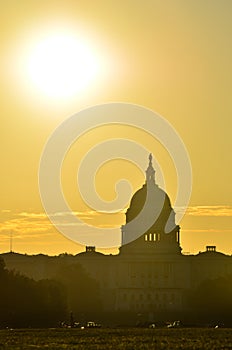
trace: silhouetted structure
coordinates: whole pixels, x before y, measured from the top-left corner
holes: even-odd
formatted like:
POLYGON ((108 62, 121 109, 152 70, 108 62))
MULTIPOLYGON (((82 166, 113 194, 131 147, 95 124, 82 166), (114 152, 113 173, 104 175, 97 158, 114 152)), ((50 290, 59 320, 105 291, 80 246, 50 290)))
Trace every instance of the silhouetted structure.
POLYGON ((155 182, 155 171, 152 165, 152 156, 150 153, 149 160, 149 165, 146 171, 146 181, 142 188, 137 191, 132 197, 130 205, 126 213, 126 224, 122 228, 122 241, 124 243, 131 239, 133 241, 129 244, 123 245, 120 249, 120 253, 128 254, 130 252, 146 253, 147 254, 174 253, 178 253, 182 250, 179 245, 179 235, 180 227, 175 224, 175 213, 171 206, 170 200, 168 196, 155 182), (136 232, 139 237, 135 240, 133 239, 136 232))
POLYGON ((11 327, 46 327, 58 325, 59 321, 66 316, 67 309, 66 298, 66 294, 62 285, 56 281, 46 280, 35 281, 31 279, 13 271, 8 271, 5 267, 4 261, 0 257, 0 281, 1 285, 0 292, 0 328, 11 327))
MULTIPOLYGON (((36 256, 25 256, 17 254, 2 254, 8 268, 14 268, 28 275, 37 279, 57 276, 58 269, 62 266, 69 266, 79 263, 84 269, 98 284, 91 289, 92 296, 98 293, 99 286, 101 302, 101 313, 112 314, 121 322, 131 320, 140 322, 144 320, 151 321, 164 318, 175 318, 178 314, 182 317, 190 312, 192 316, 195 309, 201 305, 200 301, 204 300, 204 291, 207 291, 201 286, 208 280, 223 279, 224 285, 228 285, 232 274, 232 257, 216 251, 216 246, 207 246, 206 251, 195 255, 185 255, 181 253, 180 240, 180 227, 175 224, 175 213, 171 206, 169 196, 155 183, 155 171, 152 165, 152 157, 150 154, 145 183, 133 196, 129 207, 126 213, 126 223, 122 227, 122 241, 128 243, 119 248, 119 255, 105 255, 95 251, 95 247, 86 247, 86 251, 75 256, 64 254, 58 257, 36 256), (140 237, 133 239, 138 232, 140 237), (194 298, 194 292, 199 298, 194 298)), ((218 298, 223 298, 223 292, 218 298)), ((75 290, 73 295, 75 299, 75 290)))

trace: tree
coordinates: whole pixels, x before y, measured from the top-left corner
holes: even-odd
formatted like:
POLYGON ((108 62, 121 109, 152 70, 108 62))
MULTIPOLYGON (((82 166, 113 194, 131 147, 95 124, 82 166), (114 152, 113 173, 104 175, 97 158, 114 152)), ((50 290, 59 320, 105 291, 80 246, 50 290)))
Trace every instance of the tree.
POLYGON ((195 290, 190 293, 188 300, 192 310, 196 316, 198 320, 205 322, 219 322, 228 324, 231 322, 232 306, 232 276, 228 276, 210 280, 206 280, 201 283, 195 290))
POLYGON ((4 263, 1 258, 0 263, 0 282, 1 286, 0 291, 0 326, 5 327, 7 326, 12 327, 40 327, 55 326, 66 317, 67 308, 66 305, 66 296, 63 286, 58 282, 50 280, 42 280, 37 282, 31 279, 13 271, 9 271, 4 268, 4 263))
POLYGON ((67 292, 70 311, 73 311, 75 315, 80 314, 88 314, 97 313, 101 309, 100 290, 97 281, 90 277, 88 274, 80 264, 73 264, 71 265, 64 265, 57 271, 56 280, 62 283, 65 287, 67 292))

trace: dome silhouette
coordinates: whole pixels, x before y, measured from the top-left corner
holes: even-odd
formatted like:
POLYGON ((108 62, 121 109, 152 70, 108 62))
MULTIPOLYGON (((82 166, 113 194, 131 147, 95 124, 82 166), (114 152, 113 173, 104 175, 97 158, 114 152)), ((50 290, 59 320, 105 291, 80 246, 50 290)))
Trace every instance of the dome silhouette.
POLYGON ((179 244, 179 227, 175 222, 175 213, 171 205, 171 202, 167 193, 158 186, 155 181, 155 171, 152 165, 152 156, 150 153, 148 167, 146 171, 146 182, 132 197, 129 208, 126 213, 126 224, 122 226, 122 241, 123 245, 120 250, 122 252, 129 249, 142 250, 146 247, 147 250, 149 245, 152 251, 156 250, 171 252, 181 251, 179 244))
POLYGON ((147 196, 148 188, 147 183, 134 194, 131 200, 130 205, 126 213, 126 221, 127 223, 131 221, 136 218, 143 208, 146 202, 148 196, 147 209, 147 214, 148 214, 154 217, 154 229, 163 230, 165 229, 165 226, 173 210, 171 206, 171 203, 169 198, 165 191, 162 190, 158 185, 154 183, 152 187, 149 190, 151 195, 147 196), (157 218, 157 211, 160 212, 157 218))

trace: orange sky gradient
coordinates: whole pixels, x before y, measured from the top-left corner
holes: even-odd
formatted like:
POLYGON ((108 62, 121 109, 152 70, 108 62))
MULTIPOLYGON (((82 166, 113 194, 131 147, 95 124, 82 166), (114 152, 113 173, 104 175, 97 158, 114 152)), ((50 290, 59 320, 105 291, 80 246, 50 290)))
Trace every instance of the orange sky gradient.
MULTIPOLYGON (((46 141, 55 128, 63 121, 84 108, 107 102, 125 102, 137 104, 152 109, 168 120, 178 132, 185 144, 191 160, 193 173, 193 183, 192 194, 188 210, 181 223, 181 245, 184 252, 193 253, 204 250, 206 245, 216 245, 219 251, 232 255, 232 194, 231 179, 232 121, 231 117, 232 107, 231 93, 232 89, 232 24, 231 19, 232 1, 215 1, 170 0, 164 1, 100 1, 50 0, 37 2, 29 0, 11 0, 1 4, 0 19, 1 51, 0 64, 1 74, 0 97, 1 119, 0 138, 1 142, 0 251, 5 252, 10 250, 10 236, 13 235, 13 250, 20 253, 57 255, 65 252, 76 254, 85 248, 69 240, 56 231, 48 220, 41 204, 38 185, 38 170, 40 158, 46 141), (75 92, 58 96, 50 96, 35 86, 28 75, 28 64, 31 50, 40 40, 58 32, 68 33, 87 43, 99 65, 99 71, 88 86, 81 87, 75 92)), ((98 226, 119 226, 125 223, 124 212, 102 215, 91 210, 82 200, 76 184, 77 169, 86 152, 97 143, 113 137, 129 138, 141 144, 152 152, 162 167, 166 183, 166 190, 173 204, 176 195, 177 181, 174 166, 166 150, 148 134, 135 128, 122 126, 113 127, 105 126, 86 133, 71 148, 65 159, 62 170, 62 183, 65 196, 73 211, 86 222, 98 226)), ((115 196, 114 183, 123 176, 130 181, 134 192, 144 184, 144 174, 131 163, 121 160, 113 160, 102 167, 96 175, 96 187, 103 199, 110 200, 115 196)), ((108 253, 117 251, 103 250, 108 253)))

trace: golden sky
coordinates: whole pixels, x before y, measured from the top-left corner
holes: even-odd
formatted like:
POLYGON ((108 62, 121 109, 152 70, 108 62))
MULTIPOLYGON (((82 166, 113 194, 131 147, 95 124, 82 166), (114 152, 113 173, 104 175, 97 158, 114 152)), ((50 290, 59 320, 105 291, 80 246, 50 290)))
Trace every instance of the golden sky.
MULTIPOLYGON (((196 252, 204 250, 206 244, 215 244, 218 250, 231 254, 232 240, 231 134, 232 124, 232 102, 231 98, 232 84, 232 26, 231 22, 232 2, 228 0, 210 0, 124 1, 28 0, 9 0, 1 3, 0 19, 1 47, 0 65, 1 73, 0 97, 1 105, 1 164, 0 251, 9 251, 9 235, 13 234, 13 251, 25 253, 59 254, 63 252, 76 253, 84 248, 67 239, 55 230, 47 219, 41 204, 38 185, 38 170, 40 158, 46 141, 55 128, 69 117, 86 107, 109 102, 127 102, 144 106, 157 112, 169 121, 177 131, 187 147, 192 164, 193 178, 192 194, 188 210, 181 223, 181 243, 184 252, 196 252), (72 70, 71 61, 69 74, 74 77, 82 71, 84 80, 88 70, 80 69, 91 58, 90 65, 96 64, 96 71, 86 86, 73 86, 70 91, 66 88, 56 90, 57 86, 65 87, 61 71, 53 76, 54 87, 48 79, 52 69, 47 65, 54 41, 48 41, 57 35, 81 42, 80 51, 74 58, 78 71, 72 70), (79 61, 84 52, 84 63, 79 61)), ((62 173, 62 183, 66 197, 72 209, 86 221, 90 220, 98 225, 119 225, 124 223, 124 213, 101 216, 93 212, 82 202, 76 186, 76 172, 81 159, 91 147, 109 137, 127 137, 142 144, 151 151, 162 166, 165 177, 167 191, 173 204, 177 185, 174 167, 166 152, 158 142, 142 131, 127 127, 106 127, 88 132, 71 148, 64 162, 62 173)), ((144 184, 144 174, 126 161, 115 160, 100 168, 96 178, 97 191, 107 200, 114 197, 114 182, 125 176, 131 183, 134 191, 144 184)), ((63 53, 59 48, 51 64, 56 64, 63 53)))

